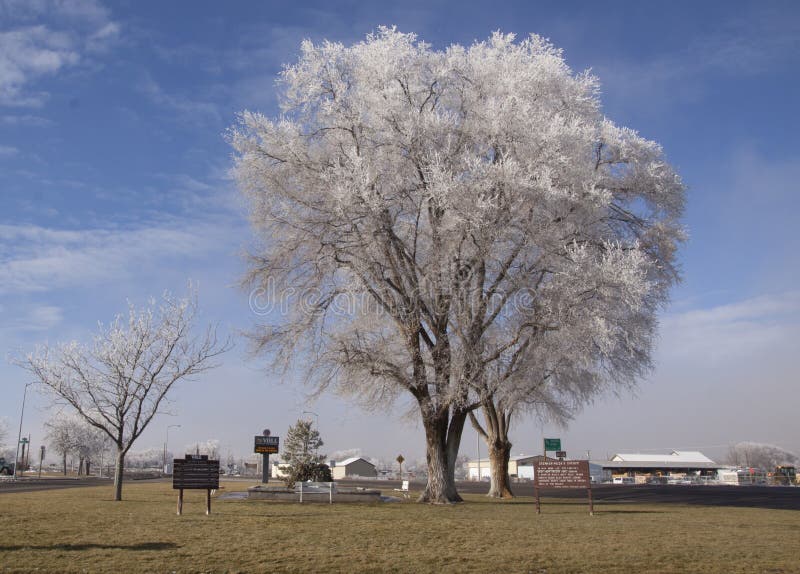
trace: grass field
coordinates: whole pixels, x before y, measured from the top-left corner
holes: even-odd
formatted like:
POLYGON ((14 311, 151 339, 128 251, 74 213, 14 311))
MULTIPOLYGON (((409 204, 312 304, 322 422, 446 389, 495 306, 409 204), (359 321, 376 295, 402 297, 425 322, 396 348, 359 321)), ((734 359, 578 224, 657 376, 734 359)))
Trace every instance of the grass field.
MULTIPOLYGON (((539 517, 530 498, 504 502, 490 501, 481 496, 468 496, 465 504, 449 506, 420 505, 412 502, 332 505, 214 500, 211 517, 204 514, 204 492, 186 491, 183 517, 175 514, 176 494, 167 483, 127 484, 122 503, 114 503, 110 486, 0 495, 0 572, 406 572, 524 572, 554 574, 564 572, 770 572, 800 572, 800 511, 665 505, 597 504, 595 516, 588 516, 586 503, 545 501, 539 517)), ((246 484, 228 482, 222 492, 246 489, 246 484)))

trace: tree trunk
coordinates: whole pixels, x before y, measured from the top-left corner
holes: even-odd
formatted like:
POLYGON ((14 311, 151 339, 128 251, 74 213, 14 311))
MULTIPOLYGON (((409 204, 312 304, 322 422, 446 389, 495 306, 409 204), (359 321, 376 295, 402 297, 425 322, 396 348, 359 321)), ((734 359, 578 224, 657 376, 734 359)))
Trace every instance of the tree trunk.
POLYGON ((84 463, 85 465, 85 473, 87 477, 90 475, 90 469, 91 463, 89 459, 86 459, 84 463))
POLYGON ((490 474, 491 480, 489 492, 487 496, 495 498, 510 498, 514 496, 510 488, 510 478, 508 472, 508 468, 512 444, 505 438, 496 437, 495 440, 488 441, 488 452, 490 464, 490 474))
POLYGON ((462 435, 468 412, 456 411, 451 418, 448 431, 447 438, 448 474, 450 480, 455 484, 455 477, 456 463, 458 456, 462 435))
POLYGON ((436 504, 461 503, 462 499, 458 494, 455 486, 454 475, 450 470, 453 463, 449 460, 448 435, 449 411, 443 414, 423 416, 423 421, 426 437, 426 453, 428 477, 425 489, 419 498, 419 502, 427 502, 436 504))
POLYGON ((115 492, 114 499, 116 501, 122 501, 122 488, 124 465, 125 452, 118 447, 115 467, 114 488, 115 492))
POLYGON ((65 451, 62 455, 63 469, 63 475, 66 476, 67 474, 67 454, 65 451))
POLYGON ((84 461, 85 461, 84 457, 80 456, 79 459, 78 476, 79 476, 83 475, 84 461))

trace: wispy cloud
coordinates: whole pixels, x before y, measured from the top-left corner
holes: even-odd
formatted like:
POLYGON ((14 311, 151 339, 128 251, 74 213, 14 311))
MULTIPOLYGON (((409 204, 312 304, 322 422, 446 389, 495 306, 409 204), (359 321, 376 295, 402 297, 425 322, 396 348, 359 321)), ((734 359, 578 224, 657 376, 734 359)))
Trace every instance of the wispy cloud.
POLYGON ((218 104, 209 100, 202 100, 194 95, 188 96, 167 91, 150 75, 146 75, 138 84, 139 91, 149 98, 156 105, 176 114, 181 121, 194 125, 202 125, 210 122, 220 124, 222 117, 218 104))
POLYGON ((13 156, 17 155, 19 152, 18 148, 12 146, 0 145, 0 157, 4 157, 13 156))
POLYGON ((159 266, 168 265, 207 255, 228 244, 225 239, 230 231, 208 223, 195 222, 178 225, 174 222, 169 225, 159 226, 150 225, 131 229, 100 229, 68 230, 47 228, 35 225, 0 225, 0 294, 18 294, 53 291, 58 289, 83 285, 94 285, 140 274, 146 270, 157 270, 159 266))
POLYGON ((36 87, 37 81, 84 62, 88 53, 99 51, 119 34, 119 25, 109 19, 108 11, 98 2, 87 0, 34 0, 29 2, 17 0, 1 0, 0 5, 0 20, 4 25, 0 27, 0 105, 20 107, 38 107, 43 105, 49 94, 36 87))
POLYGON ((717 365, 732 360, 740 361, 749 356, 760 356, 764 351, 792 345, 800 331, 800 292, 794 291, 777 294, 765 295, 723 305, 666 316, 662 322, 662 341, 660 347, 665 361, 679 361, 692 364, 717 365))
POLYGON ((0 336, 18 334, 22 332, 37 332, 51 330, 63 322, 63 310, 58 306, 43 304, 41 305, 23 305, 22 308, 16 307, 13 311, 0 307, 0 318, 2 318, 2 325, 0 325, 0 336))
POLYGON ((651 60, 616 59, 610 62, 597 64, 595 69, 607 91, 627 101, 638 101, 660 106, 679 100, 694 100, 703 96, 706 90, 703 76, 707 74, 720 74, 732 76, 753 76, 780 69, 793 61, 796 66, 800 55, 800 20, 795 16, 788 16, 776 8, 765 7, 737 18, 724 19, 715 31, 691 41, 682 51, 664 54, 651 60))

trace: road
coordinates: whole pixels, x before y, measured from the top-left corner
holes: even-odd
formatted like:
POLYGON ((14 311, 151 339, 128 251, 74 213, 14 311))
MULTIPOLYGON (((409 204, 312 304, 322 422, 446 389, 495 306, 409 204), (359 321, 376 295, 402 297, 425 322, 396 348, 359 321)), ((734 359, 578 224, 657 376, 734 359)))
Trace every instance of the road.
POLYGON ((111 479, 101 478, 42 478, 42 479, 22 477, 14 481, 7 479, 0 480, 0 494, 7 493, 15 493, 36 491, 79 487, 92 486, 98 486, 111 484, 111 479))
MULTIPOLYGON (((713 486, 647 485, 597 485, 592 488, 595 502, 638 503, 671 503, 697 505, 743 507, 791 510, 800 510, 800 487, 713 486)), ((13 493, 90 486, 111 485, 111 479, 87 478, 50 478, 44 479, 24 478, 15 482, 0 480, 0 493, 13 493)), ((343 486, 381 489, 385 495, 391 495, 394 488, 400 488, 400 481, 372 480, 338 481, 343 486)), ((549 498, 574 499, 576 503, 584 503, 588 494, 583 490, 542 490, 541 495, 544 502, 549 498)), ((456 484, 460 493, 487 494, 488 482, 463 481, 456 484)), ((533 497, 533 485, 529 483, 518 483, 511 486, 517 496, 533 497)), ((419 492, 425 485, 420 482, 411 482, 411 492, 419 492)), ((258 479, 241 479, 236 480, 258 484, 258 479)), ((170 479, 151 479, 157 481, 170 479)))
MULTIPOLYGON (((800 487, 727 486, 637 485, 595 485, 592 489, 594 502, 643 503, 672 503, 696 505, 744 507, 792 510, 800 510, 800 487)), ((583 490, 542 490, 540 495, 543 500, 549 498, 572 499, 583 502, 587 499, 587 492, 583 490)), ((342 481, 342 485, 375 488, 391 493, 392 489, 400 487, 400 481, 342 481)), ((488 482, 463 481, 456 484, 460 493, 483 494, 488 493, 488 482)), ((519 496, 533 497, 533 483, 518 483, 511 486, 514 493, 519 496)), ((411 492, 420 491, 425 484, 411 482, 411 492)))

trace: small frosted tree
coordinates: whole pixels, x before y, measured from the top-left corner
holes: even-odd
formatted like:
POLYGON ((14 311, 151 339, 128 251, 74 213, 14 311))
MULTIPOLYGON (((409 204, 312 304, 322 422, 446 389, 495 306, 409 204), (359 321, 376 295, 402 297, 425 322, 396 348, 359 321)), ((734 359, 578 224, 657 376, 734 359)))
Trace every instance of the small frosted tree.
POLYGON ((319 453, 319 448, 324 444, 317 429, 314 428, 312 422, 304 420, 299 420, 289 428, 285 437, 282 456, 283 462, 289 466, 289 470, 285 479, 287 486, 293 486, 296 481, 314 480, 319 481, 328 481, 332 480, 328 466, 323 463, 325 455, 319 453))
POLYGON ((460 501, 454 480, 459 444, 469 412, 495 404, 509 422, 512 405, 532 404, 542 396, 593 396, 620 372, 626 377, 646 370, 659 307, 677 276, 673 258, 682 234, 680 223, 685 189, 656 144, 612 123, 601 114, 598 81, 589 73, 572 73, 559 50, 535 34, 517 43, 514 35, 497 33, 484 42, 437 51, 410 35, 383 28, 354 45, 303 42, 299 61, 285 68, 280 79, 281 117, 273 119, 246 111, 232 134, 238 183, 249 204, 252 224, 259 241, 250 263, 249 282, 267 296, 282 297, 290 313, 273 313, 254 339, 279 364, 306 363, 309 380, 322 389, 332 386, 371 407, 384 409, 401 396, 413 402, 426 436, 427 482, 420 500, 440 503, 460 501))
POLYGON ((78 458, 78 475, 90 474, 92 464, 111 448, 110 438, 104 432, 88 423, 85 419, 73 413, 60 412, 45 424, 46 432, 46 438, 51 448, 61 457, 63 472, 66 476, 67 470, 67 456, 72 455, 78 458))
POLYGON ((147 308, 138 310, 130 304, 127 316, 119 315, 108 325, 101 325, 92 345, 83 345, 75 341, 54 347, 43 346, 16 363, 31 373, 40 385, 59 404, 66 405, 90 425, 106 434, 114 444, 116 452, 114 491, 115 500, 121 500, 126 455, 165 403, 167 396, 178 381, 190 379, 214 367, 214 359, 229 348, 229 343, 219 343, 214 328, 210 326, 199 334, 192 333, 197 311, 197 297, 193 292, 188 298, 176 298, 166 292, 158 302, 151 300, 147 308))

